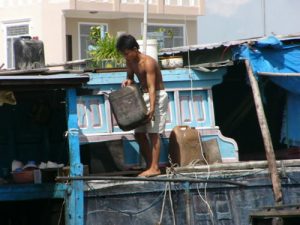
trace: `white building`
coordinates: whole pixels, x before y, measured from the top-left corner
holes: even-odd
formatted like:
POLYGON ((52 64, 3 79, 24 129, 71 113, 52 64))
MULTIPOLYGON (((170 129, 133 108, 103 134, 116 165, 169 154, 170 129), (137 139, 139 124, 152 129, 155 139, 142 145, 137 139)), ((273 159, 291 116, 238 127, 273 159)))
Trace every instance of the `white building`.
MULTIPOLYGON (((3 62, 6 68, 14 68, 13 42, 16 37, 23 36, 30 36, 37 37, 44 42, 45 56, 46 64, 59 63, 72 60, 87 58, 88 35, 91 26, 100 25, 104 25, 104 30, 115 36, 119 32, 126 32, 134 35, 137 39, 141 38, 143 31, 144 0, 0 0, 0 22, 1 26, 0 35, 0 66, 3 62)), ((204 4, 204 0, 148 0, 148 25, 147 29, 149 33, 161 30, 171 30, 174 36, 171 40, 167 32, 164 32, 162 39, 164 47, 180 46, 184 45, 197 44, 197 16, 203 15, 204 4)))

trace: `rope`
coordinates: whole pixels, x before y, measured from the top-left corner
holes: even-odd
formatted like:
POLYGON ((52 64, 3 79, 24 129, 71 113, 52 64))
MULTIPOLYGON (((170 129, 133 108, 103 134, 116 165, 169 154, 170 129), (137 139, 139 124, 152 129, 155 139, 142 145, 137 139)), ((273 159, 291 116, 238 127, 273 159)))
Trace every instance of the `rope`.
POLYGON ((161 211, 159 222, 158 221, 157 225, 161 225, 162 223, 162 219, 165 205, 167 190, 168 182, 167 184, 166 182, 165 187, 165 188, 163 200, 161 211))
MULTIPOLYGON (((208 185, 207 181, 204 185, 204 197, 201 195, 200 190, 199 184, 196 185, 197 189, 197 192, 202 201, 204 202, 207 207, 210 217, 212 224, 212 225, 216 224, 214 222, 214 215, 210 205, 208 202, 207 195, 207 183, 208 185)), ((201 153, 202 157, 207 165, 208 170, 207 172, 207 176, 206 180, 208 181, 210 177, 210 168, 209 164, 204 155, 203 151, 201 151, 201 153)), ((201 149, 203 149, 201 138, 199 131, 198 132, 199 136, 198 136, 199 138, 201 149)), ((197 179, 197 175, 198 174, 194 173, 196 179, 197 179)))
MULTIPOLYGON (((165 185, 164 197, 163 200, 160 217, 159 221, 157 224, 157 225, 161 225, 162 223, 163 214, 165 206, 167 191, 169 194, 169 198, 171 209, 173 221, 173 225, 176 225, 176 222, 174 209, 171 192, 171 187, 170 182, 167 182, 165 185)), ((168 158, 170 165, 170 167, 167 167, 166 170, 166 174, 168 178, 171 178, 175 176, 175 170, 174 168, 179 165, 177 164, 172 163, 172 158, 171 160, 170 154, 168 154, 168 158)))

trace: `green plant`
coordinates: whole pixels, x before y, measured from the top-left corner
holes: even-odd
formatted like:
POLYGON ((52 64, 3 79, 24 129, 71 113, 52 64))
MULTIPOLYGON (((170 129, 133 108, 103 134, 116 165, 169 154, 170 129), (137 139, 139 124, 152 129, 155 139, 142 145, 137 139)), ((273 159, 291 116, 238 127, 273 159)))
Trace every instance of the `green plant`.
POLYGON ((168 37, 172 40, 173 40, 174 36, 174 31, 170 28, 168 29, 160 27, 160 28, 157 29, 157 33, 158 32, 166 33, 168 37))
POLYGON ((174 47, 174 30, 173 28, 159 27, 154 32, 150 32, 151 36, 152 37, 158 41, 158 50, 160 50, 162 48, 167 48, 174 47))
POLYGON ((124 66, 124 59, 121 54, 117 51, 116 47, 116 43, 117 41, 116 37, 111 35, 107 32, 102 37, 101 32, 101 26, 97 26, 95 27, 91 27, 90 33, 89 37, 92 43, 92 47, 91 48, 88 52, 95 67, 105 67, 104 65, 105 63, 107 68, 107 62, 109 65, 108 67, 120 67, 124 66))

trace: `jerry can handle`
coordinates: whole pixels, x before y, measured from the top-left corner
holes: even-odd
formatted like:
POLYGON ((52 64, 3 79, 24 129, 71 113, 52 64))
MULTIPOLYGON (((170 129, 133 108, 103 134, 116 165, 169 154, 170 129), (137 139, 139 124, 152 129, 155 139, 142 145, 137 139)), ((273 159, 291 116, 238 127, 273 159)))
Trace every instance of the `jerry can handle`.
POLYGON ((188 125, 178 125, 179 129, 182 130, 186 130, 190 128, 188 125))

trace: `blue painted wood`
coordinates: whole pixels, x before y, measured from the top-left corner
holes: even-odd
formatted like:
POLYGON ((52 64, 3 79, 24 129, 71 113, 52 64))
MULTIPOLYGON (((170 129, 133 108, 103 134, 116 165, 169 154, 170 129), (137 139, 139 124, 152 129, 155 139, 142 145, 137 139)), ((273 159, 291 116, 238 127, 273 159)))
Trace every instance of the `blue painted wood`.
MULTIPOLYGON (((238 150, 237 146, 225 137, 219 134, 215 134, 213 135, 206 135, 202 136, 202 141, 207 141, 212 139, 216 139, 220 150, 221 157, 224 162, 229 161, 235 161, 238 157, 238 150)), ((124 155, 124 165, 129 168, 131 167, 140 166, 141 164, 141 156, 140 154, 138 145, 136 141, 124 139, 123 141, 124 155)), ((160 166, 165 166, 169 164, 168 154, 169 144, 169 139, 167 138, 161 138, 162 142, 159 162, 160 166)))
POLYGON ((95 133, 108 132, 108 122, 106 118, 107 118, 107 113, 105 109, 105 104, 104 95, 99 95, 95 96, 81 96, 77 98, 78 117, 78 122, 80 129, 86 133, 95 133))
MULTIPOLYGON (((215 72, 202 72, 194 70, 185 69, 163 70, 162 71, 164 81, 168 86, 168 82, 172 82, 181 83, 182 81, 197 82, 202 82, 200 83, 195 83, 198 87, 199 85, 207 87, 211 87, 221 82, 222 81, 222 77, 226 71, 226 68, 221 68, 215 72)), ((108 85, 103 87, 108 91, 111 84, 118 84, 118 89, 121 83, 126 77, 126 72, 113 72, 111 73, 89 73, 90 79, 87 84, 90 88, 94 86, 99 87, 99 85, 108 85)), ((193 85, 192 83, 187 85, 193 85)))
MULTIPOLYGON (((139 150, 138 143, 134 140, 129 140, 124 138, 122 142, 123 142, 124 158, 124 166, 128 168, 129 169, 133 167, 139 167, 143 165, 141 154, 139 150)), ((168 150, 169 143, 168 138, 165 138, 161 137, 161 144, 159 162, 159 166, 164 167, 168 165, 169 165, 168 150)))
MULTIPOLYGON (((78 123, 77 108, 77 104, 76 99, 77 101, 76 90, 74 89, 68 89, 66 94, 67 94, 66 98, 67 104, 66 102, 67 110, 67 118, 68 130, 69 150, 69 156, 70 164, 72 165, 80 163, 79 144, 78 133, 79 135, 78 123)), ((70 175, 81 175, 82 171, 78 171, 74 170, 75 168, 71 168, 70 171, 70 175)))
POLYGON ((168 93, 169 103, 168 111, 167 116, 166 125, 166 129, 171 129, 178 124, 178 122, 176 118, 178 117, 176 109, 175 101, 174 92, 166 92, 168 93))
POLYGON ((47 199, 56 198, 61 199, 65 198, 66 188, 67 190, 67 185, 63 183, 46 183, 44 184, 29 184, 7 185, 1 185, 0 188, 0 201, 15 201, 24 200, 43 199, 47 199))
MULTIPOLYGON (((67 108, 68 130, 69 149, 70 171, 70 176, 82 176, 83 172, 83 168, 80 159, 79 136, 77 110, 77 98, 75 89, 68 89, 66 94, 67 108)), ((66 225, 83 225, 84 200, 83 197, 83 181, 78 180, 76 181, 71 181, 68 187, 68 191, 66 201, 66 214, 65 212, 66 225)))
POLYGON ((195 127, 210 127, 214 126, 210 116, 212 113, 209 106, 208 99, 208 95, 206 90, 201 90, 203 91, 180 91, 179 94, 179 98, 181 117, 180 124, 195 127))
MULTIPOLYGON (((177 90, 172 91, 167 89, 168 97, 169 95, 169 106, 168 117, 166 125, 166 130, 172 130, 177 125, 188 125, 196 127, 210 127, 214 126, 211 109, 212 102, 208 97, 208 89, 190 91, 186 90, 180 91, 182 84, 179 88, 177 85, 177 90), (178 92, 178 97, 174 95, 178 92), (178 108, 177 102, 180 104, 178 108), (187 116, 189 118, 183 118, 187 116)), ((80 131, 81 135, 90 135, 102 133, 107 133, 122 132, 120 128, 112 124, 112 132, 109 129, 108 123, 113 122, 108 120, 109 109, 107 107, 109 102, 106 102, 104 94, 97 95, 81 96, 77 99, 79 123, 80 131), (95 104, 98 103, 98 107, 92 105, 90 101, 94 101, 95 104), (95 120, 100 121, 98 126, 95 120)))
MULTIPOLYGON (((226 68, 222 68, 214 72, 203 72, 181 68, 172 70, 162 70, 163 79, 169 98, 168 116, 165 130, 168 135, 176 125, 185 125, 197 128, 197 129, 205 132, 202 135, 203 140, 210 138, 216 138, 223 156, 229 161, 238 161, 237 145, 233 139, 223 137, 215 123, 212 94, 211 88, 215 85, 221 83, 224 75, 226 72, 226 68)), ((87 83, 86 88, 93 89, 95 94, 82 96, 77 99, 78 106, 81 143, 96 142, 119 139, 123 137, 128 138, 134 132, 123 132, 117 125, 112 117, 106 95, 114 90, 120 89, 120 84, 126 77, 126 72, 112 72, 110 73, 90 73, 90 81, 87 83), (89 102, 94 99, 102 99, 97 103, 99 104, 98 111, 92 111, 93 107, 89 102), (96 120, 102 121, 101 126, 95 127, 92 122, 96 120)), ((129 167, 139 164, 140 160, 138 147, 133 138, 124 139, 125 163, 129 167)), ((167 164, 167 155, 168 143, 165 148, 161 148, 162 155, 161 164, 167 164)))
POLYGON ((216 139, 219 147, 221 156, 223 161, 236 161, 234 160, 238 158, 238 149, 234 142, 231 142, 225 139, 228 139, 221 135, 204 135, 206 136, 202 136, 202 140, 205 141, 211 140, 212 139, 216 139))

